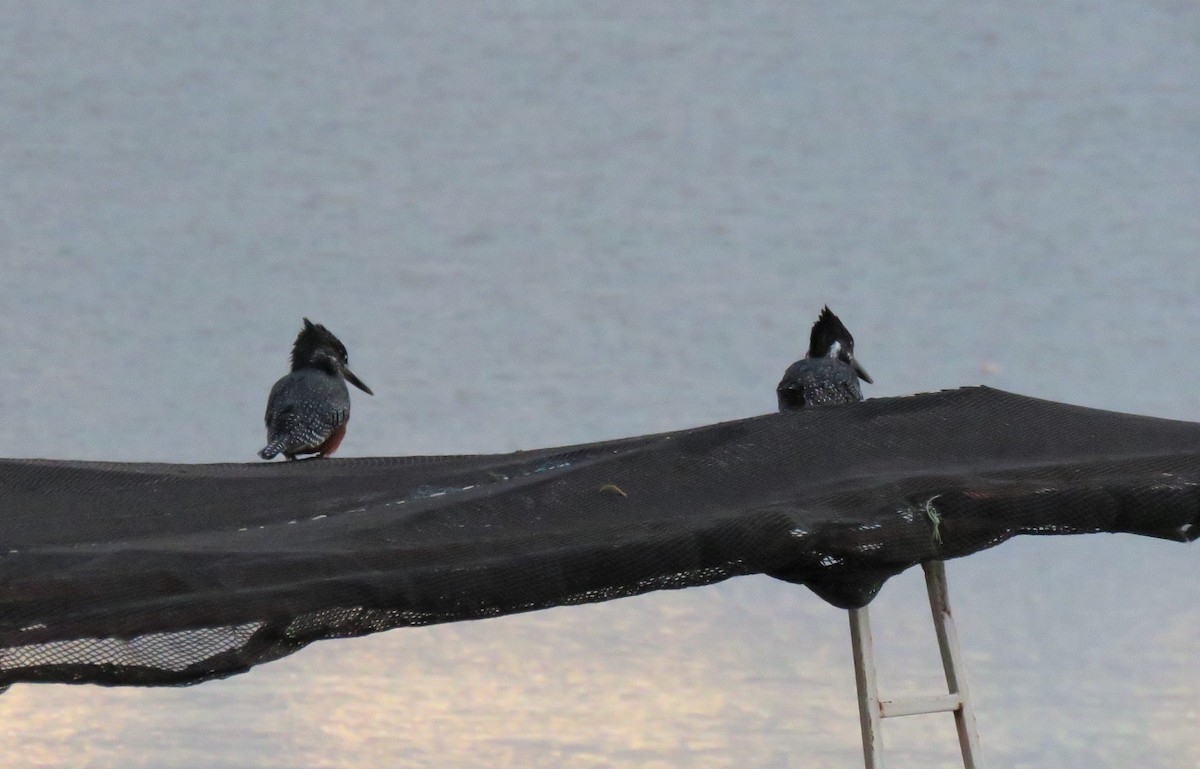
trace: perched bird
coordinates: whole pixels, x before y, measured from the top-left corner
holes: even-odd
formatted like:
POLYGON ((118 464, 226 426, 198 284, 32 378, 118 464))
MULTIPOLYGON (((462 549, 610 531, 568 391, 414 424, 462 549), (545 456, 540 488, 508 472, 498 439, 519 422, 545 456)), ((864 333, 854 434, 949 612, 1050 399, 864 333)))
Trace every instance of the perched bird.
POLYGON ((331 455, 343 439, 350 414, 350 402, 347 381, 371 396, 373 392, 347 367, 348 355, 345 347, 337 337, 323 326, 304 319, 304 326, 295 340, 291 355, 291 372, 276 382, 270 393, 265 416, 269 444, 259 452, 259 456, 268 460, 281 453, 291 461, 299 455, 315 454, 324 457, 331 455))
POLYGON ((861 402, 863 398, 858 378, 873 384, 872 379, 854 357, 854 340, 849 331, 826 305, 811 330, 809 349, 805 358, 792 364, 785 373, 777 388, 779 411, 786 411, 809 407, 861 402))

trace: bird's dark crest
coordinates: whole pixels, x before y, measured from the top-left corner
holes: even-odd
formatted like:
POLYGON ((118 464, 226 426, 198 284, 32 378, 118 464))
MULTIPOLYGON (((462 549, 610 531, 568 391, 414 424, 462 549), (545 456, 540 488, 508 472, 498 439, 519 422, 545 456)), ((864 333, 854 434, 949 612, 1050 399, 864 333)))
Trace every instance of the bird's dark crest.
POLYGON ((852 335, 836 315, 826 305, 811 329, 810 342, 808 356, 814 358, 825 357, 835 342, 840 343, 844 351, 850 355, 853 354, 854 341, 852 335))
POLYGON ((319 363, 318 358, 328 359, 328 353, 332 353, 344 365, 348 363, 348 353, 346 348, 336 336, 322 325, 313 323, 307 318, 303 318, 304 326, 295 340, 291 356, 291 370, 295 371, 319 363), (327 355, 318 355, 323 351, 327 355))

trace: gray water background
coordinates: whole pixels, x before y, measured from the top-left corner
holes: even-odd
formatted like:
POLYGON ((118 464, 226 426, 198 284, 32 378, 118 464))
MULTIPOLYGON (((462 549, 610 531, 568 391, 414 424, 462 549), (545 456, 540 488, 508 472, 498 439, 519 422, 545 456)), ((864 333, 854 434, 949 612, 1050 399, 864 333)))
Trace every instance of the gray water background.
MULTIPOLYGON (((1200 10, 1185 2, 827 4, 654 2, 138 3, 0 3, 0 369, 4 455, 116 460, 251 461, 263 441, 262 408, 304 314, 335 329, 376 398, 354 393, 354 414, 341 456, 506 451, 694 426, 773 410, 773 387, 826 301, 848 322, 879 397, 981 383, 1040 397, 1180 419, 1200 419, 1200 10)), ((0 698, 0 765, 7 767, 852 767, 861 763, 845 615, 800 587, 747 577, 713 587, 321 644, 240 677, 177 691, 18 685, 0 698)), ((990 767, 1194 767, 1200 764, 1200 558, 1195 547, 1128 537, 1020 538, 948 568, 990 767)), ((891 581, 873 606, 884 696, 937 691, 939 668, 918 571, 891 581)), ((956 766, 949 717, 887 721, 889 767, 956 766)))

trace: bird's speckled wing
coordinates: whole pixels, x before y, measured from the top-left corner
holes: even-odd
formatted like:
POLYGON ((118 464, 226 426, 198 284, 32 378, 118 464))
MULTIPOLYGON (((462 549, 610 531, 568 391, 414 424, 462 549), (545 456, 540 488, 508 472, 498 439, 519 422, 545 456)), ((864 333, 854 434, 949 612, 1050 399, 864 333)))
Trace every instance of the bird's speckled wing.
POLYGON ((857 375, 849 365, 839 360, 806 358, 789 367, 777 388, 779 410, 784 411, 808 407, 862 402, 862 394, 857 375))
POLYGON ((349 419, 350 403, 347 387, 340 378, 319 371, 301 370, 290 374, 279 380, 272 389, 265 416, 268 435, 268 447, 286 455, 313 453, 341 425, 349 419))

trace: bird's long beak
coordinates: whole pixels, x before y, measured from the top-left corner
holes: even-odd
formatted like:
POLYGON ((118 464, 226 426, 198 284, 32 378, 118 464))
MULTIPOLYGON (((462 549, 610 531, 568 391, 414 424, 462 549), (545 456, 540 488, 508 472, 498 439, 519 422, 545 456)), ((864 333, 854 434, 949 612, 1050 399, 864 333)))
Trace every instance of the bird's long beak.
POLYGON ((873 384, 873 380, 870 376, 857 360, 852 360, 852 366, 857 376, 868 383, 873 384))
POLYGON ((343 373, 346 380, 347 381, 356 387, 369 395, 373 395, 372 390, 364 383, 347 367, 343 366, 343 373))

